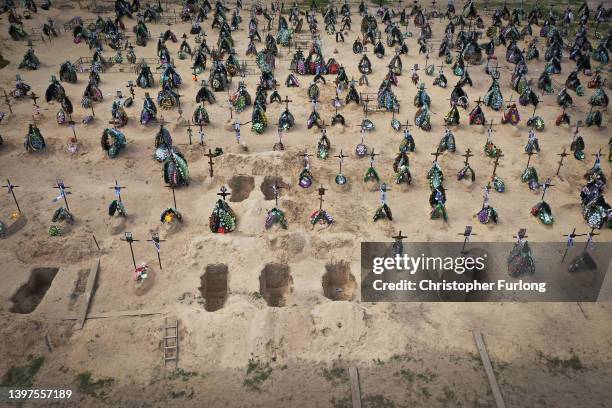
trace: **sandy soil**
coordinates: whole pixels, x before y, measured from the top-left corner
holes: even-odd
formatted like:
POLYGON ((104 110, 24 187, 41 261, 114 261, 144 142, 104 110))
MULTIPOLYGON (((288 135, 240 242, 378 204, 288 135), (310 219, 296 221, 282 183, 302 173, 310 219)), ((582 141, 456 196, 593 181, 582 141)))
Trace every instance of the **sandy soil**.
MULTIPOLYGON (((474 219, 493 162, 484 155, 485 130, 467 125, 467 113, 461 110, 462 124, 454 131, 459 149, 455 154, 444 154, 439 161, 446 174, 449 221, 429 220, 427 172, 444 128, 450 90, 432 86, 433 78, 420 74, 433 101, 432 132, 413 129, 418 151, 410 156, 413 182, 410 187, 393 186, 388 198, 395 220, 374 223, 371 219, 380 200, 376 187, 361 182, 370 161, 354 156, 362 113, 355 105, 341 108, 350 128, 328 128, 334 154, 350 152, 343 168, 351 183, 341 190, 333 183, 338 163, 311 158, 315 184, 328 187, 324 205, 337 221, 331 228, 310 227, 308 216, 319 207, 315 188, 303 190, 296 184, 304 148, 314 153, 319 132, 305 129, 310 107, 305 94, 310 78, 302 77, 300 89, 284 87, 290 57, 284 49, 276 71, 282 97, 289 96, 297 125, 284 137, 285 152, 271 152, 277 134, 273 125, 261 136, 243 128, 244 151, 227 127, 229 117, 225 92, 217 94, 217 103, 207 107, 213 122, 206 130, 207 146, 188 145, 186 127, 177 125, 178 111, 162 112, 173 137, 189 161, 191 184, 175 192, 184 221, 178 230, 160 226, 159 213, 173 202, 171 192, 164 186, 161 167, 152 157, 156 126, 142 126, 138 123, 144 91, 136 88, 135 105, 128 109, 129 123, 123 130, 130 145, 117 159, 110 160, 100 148, 100 136, 110 117, 110 105, 117 89, 127 95, 126 82, 137 77, 130 73, 102 73, 103 103, 96 105, 96 121, 87 127, 79 123, 88 112, 77 105, 88 77, 81 73, 77 84, 63 84, 75 107, 79 148, 73 156, 66 149, 71 130, 54 122, 58 106, 40 101, 43 117, 38 124, 48 144, 45 153, 27 154, 21 145, 33 110, 31 100, 18 101, 0 127, 5 143, 0 150, 0 175, 21 186, 16 190, 24 215, 23 227, 0 242, 0 314, 3 318, 0 372, 26 364, 29 355, 46 357, 34 385, 78 389, 76 375, 90 371, 95 379, 110 377, 115 382, 97 391, 97 396, 81 394, 61 406, 351 407, 347 367, 359 367, 365 407, 493 406, 494 402, 471 335, 473 328, 483 331, 507 407, 604 407, 610 404, 612 392, 607 382, 612 370, 612 307, 609 303, 575 304, 375 304, 359 302, 360 241, 388 241, 400 228, 413 241, 455 240, 466 224, 474 225, 480 241, 509 241, 519 228, 527 228, 531 241, 560 241, 574 226, 586 233, 578 195, 584 172, 594 163, 592 155, 600 148, 607 153, 608 127, 583 129, 588 159, 581 163, 569 156, 547 197, 557 221, 550 227, 542 226, 528 211, 540 198, 518 180, 525 164, 526 120, 533 108, 519 108, 523 120, 517 127, 496 125, 495 142, 505 153, 498 170, 509 190, 503 194, 491 193, 491 204, 499 210, 500 223, 484 226, 474 219), (61 319, 80 310, 87 273, 94 258, 101 257, 101 267, 89 314, 129 310, 159 312, 152 316, 88 320, 82 330, 74 330, 74 322, 61 319), (32 314, 11 314, 11 298, 36 267, 60 268, 51 286, 32 314), (230 203, 238 217, 237 231, 229 235, 211 234, 207 221, 221 185, 231 186, 246 199, 230 203), (68 198, 77 223, 64 237, 48 237, 55 178, 63 178, 73 193, 68 198), (266 199, 260 186, 268 176, 279 176, 289 186, 281 191, 280 206, 288 214, 289 230, 264 231, 265 213, 275 202, 266 199), (166 316, 180 319, 180 371, 163 367, 161 327, 166 316), (125 230, 134 232, 136 261, 149 263, 152 275, 144 287, 134 287, 129 247, 119 239, 125 230), (332 302, 325 286, 336 263, 349 268, 353 278, 345 286, 346 301, 332 302), (122 194, 129 216, 123 223, 106 216, 115 179, 127 187, 122 194), (475 184, 455 180, 467 147, 476 154, 470 161, 478 176, 475 184), (154 246, 144 241, 152 230, 161 232, 163 271, 158 268, 154 246), (215 176, 208 177, 207 148, 223 147, 225 154, 215 159, 215 176), (205 271, 227 270, 228 296, 223 304, 223 273, 210 281, 205 271), (274 293, 259 293, 263 281, 274 293), (574 355, 580 365, 563 366, 574 355), (43 339, 47 335, 53 351, 49 354, 43 339), (264 378, 255 390, 249 380, 264 378), (101 246, 99 253, 92 240, 93 233, 101 246)), ((12 63, 0 71, 0 86, 9 91, 18 72, 40 96, 61 62, 91 55, 85 44, 73 45, 71 35, 64 33, 50 44, 34 43, 43 66, 33 73, 17 70, 27 44, 10 40, 5 17, 1 22, 2 54, 12 63)), ((545 97, 538 112, 546 121, 546 130, 539 135, 542 152, 532 158, 542 177, 554 176, 560 151, 570 146, 571 129, 553 126, 559 110, 553 95, 545 97)), ((390 128, 391 113, 371 114, 377 129, 366 136, 366 144, 379 153, 375 164, 383 180, 391 181, 393 160, 402 136, 390 128)), ((401 105, 400 119, 414 121, 414 87, 409 78, 409 65, 426 63, 415 42, 418 31, 411 22, 410 55, 402 57, 404 72, 396 89, 401 105)), ((349 75, 358 78, 357 57, 351 49, 360 21, 353 4, 353 30, 342 45, 323 33, 324 55, 344 63, 349 75)), ((190 79, 189 61, 175 60, 185 82, 180 90, 185 117, 191 117, 199 85, 190 79)), ((76 8, 37 13, 25 28, 40 27, 48 15, 62 23, 75 16, 95 17, 76 8)), ((471 101, 485 94, 490 83, 482 65, 469 70, 475 86, 466 88, 471 101)), ((321 85, 321 117, 329 122, 332 115, 333 77, 329 75, 327 85, 321 85)), ((369 86, 359 91, 376 92, 391 55, 381 60, 370 54, 374 69, 369 86)), ((247 12, 240 30, 234 36, 240 57, 245 57, 247 12)), ((588 92, 570 112, 573 122, 586 116, 588 92)), ((510 66, 501 60, 503 97, 510 97, 510 66)), ((10 195, 0 196, 2 221, 15 210, 10 195)), ((268 106, 268 121, 275 122, 284 107, 277 104, 268 106)), ((137 57, 155 57, 154 40, 148 48, 136 47, 137 57)), ((537 79, 544 64, 540 61, 529 64, 529 78, 537 79)), ((554 79, 562 84, 574 62, 563 59, 563 73, 554 79)), ((208 19, 204 27, 211 45, 217 36, 208 19)), ((253 97, 258 76, 253 74, 245 79, 253 97)), ((178 37, 190 29, 187 23, 172 27, 178 37)), ((155 40, 165 25, 148 25, 155 40)), ((435 21, 434 36, 439 39, 445 24, 435 21)), ((499 123, 502 114, 486 109, 485 114, 499 123)), ((596 238, 601 241, 612 240, 609 229, 596 238)), ((238 115, 241 121, 250 121, 250 109, 238 115)), ((458 79, 446 68, 450 86, 458 79)), ((174 56, 179 44, 168 43, 174 56)))

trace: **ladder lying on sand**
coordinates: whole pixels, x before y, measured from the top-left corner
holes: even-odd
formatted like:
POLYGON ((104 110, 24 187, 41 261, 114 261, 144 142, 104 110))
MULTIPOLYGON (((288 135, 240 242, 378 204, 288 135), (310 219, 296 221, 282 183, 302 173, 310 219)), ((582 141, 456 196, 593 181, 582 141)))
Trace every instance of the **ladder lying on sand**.
POLYGON ((178 320, 168 323, 168 318, 165 318, 165 321, 163 331, 163 346, 164 366, 166 366, 169 361, 173 361, 178 365, 178 346, 179 342, 178 333, 178 320))

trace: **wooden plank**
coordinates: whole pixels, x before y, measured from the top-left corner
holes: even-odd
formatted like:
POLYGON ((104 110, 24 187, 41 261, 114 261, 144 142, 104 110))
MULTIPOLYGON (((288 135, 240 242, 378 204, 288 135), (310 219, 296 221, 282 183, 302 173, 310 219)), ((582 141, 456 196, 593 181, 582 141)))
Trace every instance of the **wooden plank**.
POLYGON ((483 337, 480 331, 474 329, 473 334, 476 345, 479 351, 480 355, 495 401, 497 408, 505 408, 505 404, 491 364, 486 348, 483 337))
POLYGON ((76 329, 81 330, 87 317, 87 314, 95 285, 99 269, 100 263, 100 258, 97 258, 94 262, 90 270, 86 287, 84 301, 79 318, 77 322, 76 329))
MULTIPOLYGON (((134 310, 126 310, 124 311, 102 312, 100 313, 90 314, 86 316, 86 320, 92 319, 107 318, 119 317, 138 316, 144 316, 160 314, 166 313, 162 311, 134 310)), ((69 315, 65 317, 64 316, 63 320, 79 320, 79 317, 75 315, 69 315)))
POLYGON ((351 386, 352 404, 353 408, 361 408, 361 398, 359 378, 358 371, 356 367, 349 367, 349 374, 351 386))

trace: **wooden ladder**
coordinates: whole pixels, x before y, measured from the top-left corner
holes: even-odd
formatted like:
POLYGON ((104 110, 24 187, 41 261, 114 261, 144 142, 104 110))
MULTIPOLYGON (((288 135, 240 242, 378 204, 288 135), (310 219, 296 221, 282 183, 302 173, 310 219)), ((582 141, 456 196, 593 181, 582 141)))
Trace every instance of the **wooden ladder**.
POLYGON ((179 343, 178 330, 178 320, 175 320, 169 324, 168 322, 168 318, 165 318, 165 321, 163 331, 163 346, 164 366, 166 366, 169 361, 173 361, 178 365, 178 347, 179 343))

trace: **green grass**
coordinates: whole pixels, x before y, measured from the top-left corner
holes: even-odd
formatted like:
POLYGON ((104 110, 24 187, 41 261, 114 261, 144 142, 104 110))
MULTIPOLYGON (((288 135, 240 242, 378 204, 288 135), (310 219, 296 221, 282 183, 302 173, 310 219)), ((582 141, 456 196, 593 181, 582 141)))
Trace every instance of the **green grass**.
POLYGON ((19 367, 12 366, 5 374, 2 379, 0 386, 7 387, 17 387, 28 388, 33 386, 33 382, 36 375, 44 363, 44 357, 34 357, 30 356, 27 364, 19 367))
POLYGON ((107 395, 109 387, 114 384, 116 380, 110 377, 104 377, 94 381, 90 372, 84 372, 77 375, 76 378, 78 386, 78 390, 83 393, 91 396, 95 398, 103 398, 107 395))
POLYGON ((581 371, 586 369, 583 365, 579 357, 575 353, 571 348, 569 351, 570 356, 564 359, 557 356, 546 355, 541 351, 537 351, 537 355, 540 360, 544 360, 546 365, 550 371, 557 372, 566 372, 570 370, 577 371, 581 371))
POLYGON ((411 383, 413 382, 415 378, 415 374, 412 370, 408 369, 401 369, 397 374, 403 378, 405 380, 411 383))
POLYGON ((344 368, 336 367, 335 368, 327 369, 326 368, 322 370, 322 376, 328 381, 333 383, 337 381, 339 382, 343 382, 348 380, 347 372, 344 368))
POLYGON ((168 375, 168 379, 171 380, 181 379, 183 381, 187 381, 192 377, 196 376, 199 374, 196 372, 189 372, 177 367, 177 368, 168 375))
POLYGON ((257 358, 250 358, 247 366, 246 377, 243 382, 244 386, 251 391, 261 391, 260 386, 269 379, 271 375, 273 370, 268 362, 264 364, 257 358))

